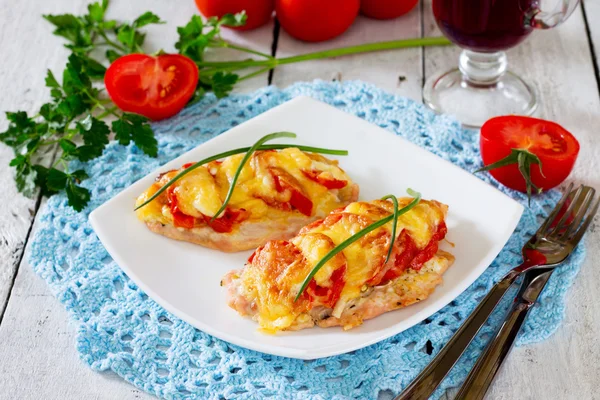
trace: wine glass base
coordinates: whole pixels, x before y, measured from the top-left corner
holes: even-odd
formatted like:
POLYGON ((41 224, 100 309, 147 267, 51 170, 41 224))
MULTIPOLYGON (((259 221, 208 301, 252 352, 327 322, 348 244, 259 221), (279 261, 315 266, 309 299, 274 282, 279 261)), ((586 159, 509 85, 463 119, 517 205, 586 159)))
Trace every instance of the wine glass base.
POLYGON ((494 84, 474 84, 468 81, 458 68, 430 78, 425 84, 423 95, 424 103, 436 112, 449 114, 454 116, 466 127, 479 128, 490 118, 503 115, 521 115, 528 116, 534 113, 538 105, 536 89, 511 72, 504 73, 494 84))

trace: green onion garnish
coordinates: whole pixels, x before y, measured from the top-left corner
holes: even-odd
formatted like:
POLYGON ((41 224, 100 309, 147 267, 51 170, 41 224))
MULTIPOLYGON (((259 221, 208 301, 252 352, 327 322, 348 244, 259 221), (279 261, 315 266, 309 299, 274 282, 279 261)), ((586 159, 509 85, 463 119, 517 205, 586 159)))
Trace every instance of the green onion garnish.
MULTIPOLYGON (((394 214, 386 217, 372 224, 353 235, 332 249, 326 256, 321 259, 304 280, 300 289, 294 300, 297 301, 317 272, 330 260, 336 255, 361 238, 371 232, 383 226, 393 220, 397 220, 399 216, 404 214, 416 206, 421 201, 421 194, 408 188, 407 193, 415 198, 411 203, 399 210, 397 210, 397 199, 395 204, 396 208, 394 214)), ((390 245, 390 251, 388 251, 388 258, 389 256, 394 242, 392 241, 390 245)), ((383 199, 390 198, 390 196, 387 196, 383 199)))
MULTIPOLYGON (((235 149, 209 157, 194 164, 181 172, 174 177, 162 187, 152 196, 146 201, 134 209, 137 210, 147 205, 159 196, 173 184, 188 173, 201 166, 214 161, 233 155, 247 152, 251 149, 249 147, 235 149)), ((256 150, 278 150, 288 148, 296 148, 302 151, 323 154, 344 156, 348 155, 348 151, 344 150, 327 149, 323 148, 290 144, 274 144, 272 145, 262 145, 256 150)))
POLYGON ((235 186, 243 168, 257 148, 266 142, 274 139, 286 137, 289 138, 295 138, 298 136, 294 133, 288 132, 279 132, 266 135, 257 141, 246 153, 239 165, 234 175, 225 199, 221 207, 215 214, 210 221, 212 222, 225 210, 230 200, 234 190, 235 186))
POLYGON ((393 247, 395 243, 396 238, 397 224, 399 215, 398 202, 397 197, 393 195, 387 195, 380 200, 386 200, 390 199, 394 204, 393 223, 392 227, 391 240, 388 252, 384 264, 387 264, 390 258, 393 251, 393 247))

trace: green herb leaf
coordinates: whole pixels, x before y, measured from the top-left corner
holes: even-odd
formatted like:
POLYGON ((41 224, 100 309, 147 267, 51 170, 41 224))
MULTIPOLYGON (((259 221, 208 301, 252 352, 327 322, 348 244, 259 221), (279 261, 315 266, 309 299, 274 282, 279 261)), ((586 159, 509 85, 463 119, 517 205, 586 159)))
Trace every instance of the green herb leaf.
POLYGON ((247 15, 245 11, 235 14, 228 13, 222 16, 220 20, 214 19, 210 20, 211 25, 225 25, 229 27, 240 27, 245 25, 247 21, 247 15))
POLYGON ((41 190, 41 194, 45 196, 49 196, 53 195, 57 193, 57 191, 50 188, 47 183, 49 173, 50 169, 41 165, 37 164, 32 166, 36 173, 35 183, 41 190))
POLYGON ((13 148, 16 154, 26 142, 37 135, 36 130, 37 124, 32 119, 28 117, 27 113, 22 111, 16 112, 6 112, 6 117, 9 122, 8 129, 4 132, 0 133, 0 141, 13 148))
POLYGON ((93 3, 88 5, 88 14, 91 21, 98 23, 102 21, 103 21, 104 17, 105 9, 98 3, 93 3))
POLYGON ((91 81, 85 70, 85 61, 78 54, 70 54, 65 70, 63 73, 63 82, 62 86, 64 91, 67 95, 74 94, 79 94, 87 90, 91 90, 91 81))
POLYGON ((87 75, 92 79, 103 79, 106 71, 106 67, 92 58, 85 56, 80 56, 84 63, 84 68, 87 75))
POLYGON ((87 189, 77 185, 75 179, 69 179, 65 188, 68 200, 70 205, 77 211, 81 211, 88 203, 91 197, 91 192, 87 189))
MULTIPOLYGON (((192 165, 179 173, 163 186, 148 199, 133 210, 137 210, 145 206, 158 197, 178 180, 190 172, 201 166, 217 160, 237 154, 244 153, 250 151, 251 147, 244 147, 235 149, 206 158, 192 165)), ((301 151, 345 156, 349 153, 345 150, 336 150, 289 144, 277 144, 275 145, 263 145, 258 147, 258 150, 278 150, 286 148, 297 148, 301 151)))
POLYGON ((126 145, 133 141, 140 150, 153 157, 156 157, 158 153, 158 143, 154 135, 150 126, 147 122, 147 118, 134 114, 124 114, 119 120, 112 122, 112 129, 115 133, 115 137, 121 145, 126 145))
POLYGON ((175 48, 179 50, 179 53, 188 57, 195 61, 201 61, 203 58, 203 53, 209 42, 209 36, 204 34, 204 23, 201 17, 195 14, 186 25, 182 27, 178 27, 177 31, 179 35, 179 40, 175 43, 175 48))
POLYGON ((112 63, 117 59, 122 56, 122 55, 115 51, 116 50, 108 49, 105 54, 110 63, 112 63))
POLYGON ((79 183, 84 180, 88 178, 88 174, 83 170, 77 170, 73 172, 69 175, 76 181, 74 182, 79 183))
POLYGON ((59 144, 64 153, 69 154, 73 152, 77 147, 75 143, 67 139, 64 138, 59 141, 59 144))
POLYGON ((213 91, 217 98, 221 98, 225 97, 232 91, 234 86, 239 79, 239 75, 228 72, 218 72, 213 75, 210 83, 213 91))
POLYGON ((71 14, 64 14, 60 15, 44 15, 43 17, 48 21, 53 24, 56 28, 53 33, 66 39, 76 46, 82 47, 91 46, 91 41, 90 34, 86 30, 82 20, 71 14))
MULTIPOLYGON (((416 206, 421 201, 421 195, 408 188, 407 192, 412 195, 416 195, 416 198, 406 206, 391 215, 380 220, 372 224, 361 230, 333 248, 328 254, 323 257, 311 271, 304 280, 299 291, 294 300, 297 301, 318 271, 330 260, 336 255, 369 233, 383 226, 391 221, 397 220, 397 216, 404 214, 416 206)), ((393 244, 391 242, 390 249, 393 244)), ((390 253, 388 252, 388 258, 390 253)))
POLYGON ((138 28, 151 24, 163 24, 164 22, 156 15, 149 11, 140 16, 134 21, 133 25, 138 28))
POLYGON ((115 139, 122 145, 127 145, 131 142, 133 130, 133 125, 124 118, 117 120, 112 122, 112 130, 115 134, 115 139))
POLYGON ((132 26, 128 25, 124 25, 119 28, 117 35, 117 40, 131 50, 135 47, 135 30, 132 26))
POLYGON ((16 175, 15 179, 17 190, 27 197, 31 198, 34 195, 36 187, 37 172, 31 165, 27 159, 23 160, 20 160, 18 165, 16 165, 16 175))
POLYGON ((46 173, 47 187, 52 191, 59 192, 57 191, 66 190, 67 197, 70 205, 77 211, 81 211, 90 200, 90 192, 88 189, 78 186, 81 181, 87 178, 87 174, 82 170, 78 170, 70 174, 64 172, 54 168, 52 168, 46 173))
POLYGON ((67 183, 68 175, 64 172, 54 168, 53 168, 48 171, 47 178, 47 184, 49 189, 56 191, 60 191, 65 189, 67 183))
POLYGON ((108 137, 110 133, 110 131, 106 123, 91 116, 89 116, 76 124, 78 131, 82 136, 84 141, 84 145, 77 148, 74 153, 80 161, 88 161, 100 156, 109 141, 108 137))
POLYGON ((62 87, 60 85, 54 76, 51 70, 48 69, 47 72, 47 77, 46 75, 45 81, 46 87, 51 88, 58 88, 62 87))
POLYGON ((215 214, 210 221, 212 222, 223 212, 224 212, 230 200, 236 185, 239 176, 245 165, 256 150, 263 144, 268 141, 276 139, 285 137, 290 138, 295 138, 298 136, 296 134, 289 132, 278 132, 263 136, 261 139, 260 139, 250 148, 241 161, 230 183, 230 186, 225 199, 221 207, 215 214))

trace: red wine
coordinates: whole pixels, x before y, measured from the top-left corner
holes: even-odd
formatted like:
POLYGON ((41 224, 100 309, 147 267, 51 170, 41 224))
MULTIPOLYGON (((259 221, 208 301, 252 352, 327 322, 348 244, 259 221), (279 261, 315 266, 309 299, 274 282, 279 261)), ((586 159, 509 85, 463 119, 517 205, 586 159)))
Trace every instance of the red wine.
POLYGON ((539 0, 433 0, 433 11, 437 22, 444 35, 461 47, 475 51, 486 52, 505 50, 514 46, 521 42, 531 33, 532 29, 528 24, 527 19, 530 12, 538 7, 539 0))

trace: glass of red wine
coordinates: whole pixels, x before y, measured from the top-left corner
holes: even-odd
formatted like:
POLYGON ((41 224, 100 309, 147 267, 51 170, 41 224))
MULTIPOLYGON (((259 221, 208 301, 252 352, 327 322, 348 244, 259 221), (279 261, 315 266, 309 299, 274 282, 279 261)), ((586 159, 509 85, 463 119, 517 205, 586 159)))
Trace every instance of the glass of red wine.
POLYGON ((554 11, 542 11, 539 0, 432 0, 433 12, 438 25, 444 35, 457 45, 463 49, 459 59, 459 68, 434 76, 426 82, 423 95, 424 101, 433 110, 454 115, 466 126, 479 127, 487 120, 497 115, 531 115, 537 109, 538 101, 535 88, 518 76, 507 70, 507 58, 504 51, 522 42, 535 28, 544 29, 553 28, 566 20, 574 10, 580 0, 555 0, 559 3, 554 11))

